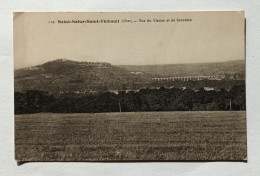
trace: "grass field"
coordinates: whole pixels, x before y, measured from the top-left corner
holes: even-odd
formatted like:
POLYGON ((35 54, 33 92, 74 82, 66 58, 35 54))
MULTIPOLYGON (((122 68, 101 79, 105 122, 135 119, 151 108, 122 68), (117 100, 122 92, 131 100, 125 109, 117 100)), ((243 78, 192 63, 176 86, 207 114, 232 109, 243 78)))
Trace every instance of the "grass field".
POLYGON ((246 119, 244 111, 223 112, 194 112, 148 112, 114 113, 86 114, 45 114, 15 115, 15 156, 17 161, 107 161, 130 160, 245 160, 247 156, 246 143, 246 119))

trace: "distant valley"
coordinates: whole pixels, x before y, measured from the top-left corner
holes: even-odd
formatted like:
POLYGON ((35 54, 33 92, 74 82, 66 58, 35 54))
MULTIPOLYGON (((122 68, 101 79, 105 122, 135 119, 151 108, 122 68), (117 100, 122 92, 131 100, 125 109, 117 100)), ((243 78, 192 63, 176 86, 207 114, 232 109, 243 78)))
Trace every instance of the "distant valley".
POLYGON ((245 75, 244 71, 245 69, 245 63, 241 60, 224 62, 214 63, 186 64, 149 65, 111 65, 110 63, 94 62, 80 62, 62 59, 59 59, 32 67, 15 70, 14 74, 15 84, 15 91, 19 92, 23 92, 27 90, 41 90, 54 93, 72 91, 76 92, 116 90, 137 89, 153 86, 153 78, 157 77, 162 78, 168 77, 189 76, 204 76, 227 75, 231 75, 230 78, 243 80, 245 75), (236 75, 236 77, 232 76, 232 75, 236 75))
POLYGON ((120 67, 133 72, 143 72, 151 75, 155 77, 160 77, 181 76, 208 76, 217 75, 232 74, 239 73, 244 74, 245 68, 245 61, 243 60, 236 60, 232 61, 223 62, 209 63, 202 63, 180 64, 176 64, 154 65, 122 65, 118 66, 120 67))

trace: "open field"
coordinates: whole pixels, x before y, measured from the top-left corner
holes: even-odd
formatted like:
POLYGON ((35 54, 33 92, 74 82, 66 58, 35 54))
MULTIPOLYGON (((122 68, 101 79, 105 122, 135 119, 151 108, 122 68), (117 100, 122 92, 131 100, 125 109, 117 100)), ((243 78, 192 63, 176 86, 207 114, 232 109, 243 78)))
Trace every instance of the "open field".
POLYGON ((191 112, 148 112, 114 113, 86 114, 35 114, 15 115, 15 158, 19 161, 107 161, 130 160, 245 160, 247 156, 246 145, 246 122, 245 111, 211 111, 191 112))

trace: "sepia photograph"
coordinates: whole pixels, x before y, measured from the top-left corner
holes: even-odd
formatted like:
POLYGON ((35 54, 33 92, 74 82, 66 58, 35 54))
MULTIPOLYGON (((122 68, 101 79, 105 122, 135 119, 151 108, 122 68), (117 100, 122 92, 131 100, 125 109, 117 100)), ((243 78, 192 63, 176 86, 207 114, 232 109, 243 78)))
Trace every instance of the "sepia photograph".
POLYGON ((56 161, 108 161, 123 162, 134 161, 236 161, 247 162, 246 94, 245 55, 245 11, 216 11, 190 12, 13 12, 14 94, 15 160, 19 162, 56 161))

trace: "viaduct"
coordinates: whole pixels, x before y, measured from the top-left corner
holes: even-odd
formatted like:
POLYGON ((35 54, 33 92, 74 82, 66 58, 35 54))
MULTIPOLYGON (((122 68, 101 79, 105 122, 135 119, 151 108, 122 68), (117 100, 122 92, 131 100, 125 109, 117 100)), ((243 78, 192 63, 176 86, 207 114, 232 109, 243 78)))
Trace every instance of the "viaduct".
POLYGON ((221 76, 186 76, 182 77, 173 77, 157 78, 152 78, 153 81, 158 81, 156 82, 161 81, 182 81, 197 80, 207 80, 205 79, 212 80, 219 80, 223 79, 223 76, 219 77, 221 76))

